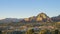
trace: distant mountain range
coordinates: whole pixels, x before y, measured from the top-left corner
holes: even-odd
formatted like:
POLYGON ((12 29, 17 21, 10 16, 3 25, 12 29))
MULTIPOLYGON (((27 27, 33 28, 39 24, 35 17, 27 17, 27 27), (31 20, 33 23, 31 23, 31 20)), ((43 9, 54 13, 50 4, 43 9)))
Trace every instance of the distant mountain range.
POLYGON ((51 18, 53 22, 59 22, 60 20, 60 15, 58 16, 56 16, 51 18))
POLYGON ((14 22, 18 22, 22 19, 12 18, 8 18, 0 20, 0 23, 9 23, 14 22))
POLYGON ((51 18, 44 13, 41 13, 36 16, 34 16, 27 18, 22 19, 12 18, 8 18, 0 20, 0 23, 11 23, 14 22, 12 23, 23 22, 59 22, 60 20, 60 14, 59 16, 51 17, 51 18))

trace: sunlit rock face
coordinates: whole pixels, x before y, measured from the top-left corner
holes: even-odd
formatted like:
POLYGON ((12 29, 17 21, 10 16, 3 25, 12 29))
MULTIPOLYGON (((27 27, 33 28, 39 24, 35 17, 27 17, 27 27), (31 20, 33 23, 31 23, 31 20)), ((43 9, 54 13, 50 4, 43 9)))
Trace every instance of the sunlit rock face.
POLYGON ((34 16, 33 16, 29 18, 31 22, 32 21, 36 21, 36 17, 34 16))
POLYGON ((30 21, 29 18, 24 18, 25 21, 30 21))
POLYGON ((42 21, 43 20, 42 17, 38 17, 37 16, 36 21, 42 21))
POLYGON ((33 22, 50 22, 51 20, 45 13, 41 13, 36 16, 34 16, 27 18, 23 19, 26 21, 33 22))
POLYGON ((34 16, 31 17, 23 19, 26 21, 30 21, 28 22, 32 21, 35 21, 36 19, 36 17, 34 16))
POLYGON ((49 18, 45 13, 41 13, 36 16, 36 21, 48 21, 49 19, 49 18))
POLYGON ((41 13, 37 15, 37 17, 41 17, 45 19, 48 17, 45 13, 41 13))

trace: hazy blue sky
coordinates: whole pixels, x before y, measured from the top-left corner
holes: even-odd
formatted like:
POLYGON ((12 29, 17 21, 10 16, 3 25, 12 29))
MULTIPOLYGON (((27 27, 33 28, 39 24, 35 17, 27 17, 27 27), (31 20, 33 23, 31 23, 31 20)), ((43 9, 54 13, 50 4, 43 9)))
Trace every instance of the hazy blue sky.
POLYGON ((21 18, 33 16, 35 15, 35 16, 40 13, 43 12, 47 14, 47 15, 51 17, 54 16, 60 15, 60 0, 0 0, 0 19, 3 18, 21 18))

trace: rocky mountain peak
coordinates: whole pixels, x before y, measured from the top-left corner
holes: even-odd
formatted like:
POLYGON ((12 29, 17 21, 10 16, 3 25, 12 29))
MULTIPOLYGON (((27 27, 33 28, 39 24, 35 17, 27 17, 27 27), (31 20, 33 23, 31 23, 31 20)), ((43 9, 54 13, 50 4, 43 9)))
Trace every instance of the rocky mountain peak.
POLYGON ((23 19, 26 21, 32 21, 35 22, 33 21, 38 22, 45 22, 50 21, 50 18, 44 13, 40 13, 36 16, 35 16, 23 19))
POLYGON ((36 16, 39 17, 41 17, 45 19, 45 18, 49 17, 44 13, 40 13, 36 16))

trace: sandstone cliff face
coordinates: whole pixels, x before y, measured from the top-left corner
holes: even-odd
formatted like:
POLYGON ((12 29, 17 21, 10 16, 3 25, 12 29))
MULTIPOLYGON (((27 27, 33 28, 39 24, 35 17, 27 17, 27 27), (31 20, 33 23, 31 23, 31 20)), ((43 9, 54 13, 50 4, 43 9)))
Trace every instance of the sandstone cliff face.
POLYGON ((42 21, 43 20, 42 17, 38 17, 37 16, 36 21, 42 21))
POLYGON ((25 21, 29 21, 29 18, 24 18, 25 21))
POLYGON ((41 13, 36 16, 36 21, 47 22, 51 22, 52 21, 51 18, 49 18, 45 13, 41 13))
POLYGON ((36 21, 36 17, 34 16, 33 16, 29 18, 31 22, 32 21, 36 21))
POLYGON ((36 16, 36 21, 43 21, 45 18, 46 20, 48 16, 44 13, 41 13, 36 16))
POLYGON ((41 13, 37 15, 37 17, 41 17, 44 18, 44 19, 48 17, 45 13, 41 13))

